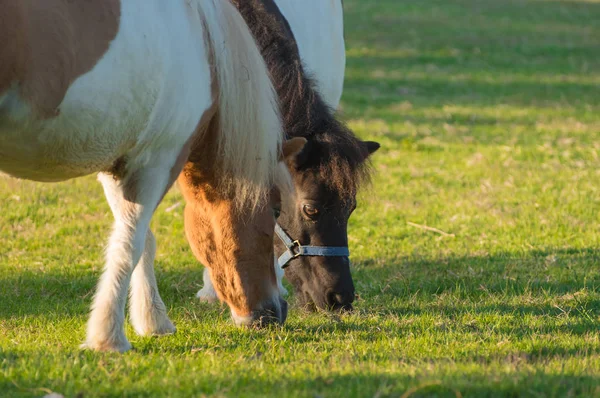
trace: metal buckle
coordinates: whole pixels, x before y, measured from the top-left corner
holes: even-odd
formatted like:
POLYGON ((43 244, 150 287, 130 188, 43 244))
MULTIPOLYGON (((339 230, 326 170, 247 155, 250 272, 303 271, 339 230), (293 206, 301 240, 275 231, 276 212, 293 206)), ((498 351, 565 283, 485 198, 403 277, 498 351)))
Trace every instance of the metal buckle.
POLYGON ((302 246, 298 240, 296 240, 292 242, 292 244, 288 247, 288 251, 293 255, 290 260, 298 257, 301 255, 300 250, 299 250, 302 246), (297 248, 297 250, 294 249, 297 248))

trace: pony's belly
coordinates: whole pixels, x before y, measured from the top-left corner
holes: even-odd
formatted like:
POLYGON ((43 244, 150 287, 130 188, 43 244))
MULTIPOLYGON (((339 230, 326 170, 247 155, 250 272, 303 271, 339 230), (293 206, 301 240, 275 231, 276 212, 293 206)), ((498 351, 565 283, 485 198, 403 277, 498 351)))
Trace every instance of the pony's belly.
MULTIPOLYGON (((115 160, 128 149, 128 140, 132 140, 131 134, 127 134, 106 112, 91 109, 84 103, 66 100, 60 107, 58 116, 47 119, 36 118, 27 104, 20 100, 17 93, 5 93, 0 104, 0 170, 15 177, 47 182, 64 180, 110 169, 115 160)), ((130 128, 136 129, 136 123, 128 119, 130 128)))
POLYGON ((19 178, 45 182, 61 181, 94 173, 100 171, 109 170, 117 157, 115 153, 108 156, 99 156, 99 151, 95 148, 86 148, 85 142, 76 144, 62 140, 59 134, 45 132, 36 136, 32 130, 25 132, 21 132, 20 139, 0 140, 0 171, 19 178), (39 139, 43 135, 43 139, 39 139))

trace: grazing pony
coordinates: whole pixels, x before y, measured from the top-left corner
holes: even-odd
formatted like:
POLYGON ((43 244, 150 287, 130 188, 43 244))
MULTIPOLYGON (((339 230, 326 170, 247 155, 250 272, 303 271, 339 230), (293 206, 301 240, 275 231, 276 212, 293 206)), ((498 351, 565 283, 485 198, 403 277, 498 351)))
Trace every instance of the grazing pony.
MULTIPOLYGON (((342 123, 334 117, 334 109, 338 106, 343 86, 345 58, 342 1, 307 0, 300 2, 292 0, 233 0, 248 24, 260 47, 279 97, 284 117, 284 130, 289 137, 305 137, 308 141, 303 150, 287 161, 295 186, 295 194, 284 197, 281 216, 278 220, 276 246, 280 255, 278 262, 279 268, 285 268, 285 275, 292 284, 302 304, 323 309, 351 309, 355 294, 348 257, 347 222, 356 205, 356 196, 361 183, 369 178, 370 171, 368 157, 379 148, 378 142, 362 142, 342 123)), ((203 289, 198 292, 198 298, 210 301, 216 297, 210 282, 209 271, 205 270, 203 289)), ((277 284, 283 292, 280 279, 277 284)))
MULTIPOLYGON (((92 304, 85 346, 94 350, 126 351, 131 347, 124 333, 125 304, 129 287, 131 322, 140 335, 164 334, 175 332, 157 289, 153 268, 156 242, 149 228, 150 220, 159 202, 183 169, 179 180, 187 202, 185 211, 186 233, 195 253, 210 264, 219 296, 228 303, 237 325, 285 321, 287 306, 278 293, 273 266, 274 213, 279 211, 278 187, 284 188, 289 175, 282 162, 282 132, 277 103, 265 64, 243 19, 227 0, 120 0, 74 1, 57 0, 29 1, 0 0, 0 170, 15 177, 52 183, 97 172, 116 222, 106 250, 106 264, 92 304)), ((283 155, 295 155, 305 142, 296 140, 283 147, 283 155)))

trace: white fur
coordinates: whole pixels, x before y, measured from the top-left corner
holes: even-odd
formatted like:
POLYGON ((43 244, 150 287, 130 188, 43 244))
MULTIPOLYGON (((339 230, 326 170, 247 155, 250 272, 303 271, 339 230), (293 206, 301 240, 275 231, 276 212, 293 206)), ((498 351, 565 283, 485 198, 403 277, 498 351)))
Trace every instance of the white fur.
POLYGON ((149 225, 153 212, 179 170, 172 170, 178 156, 194 132, 202 115, 212 104, 210 59, 204 33, 206 26, 214 51, 219 91, 218 97, 222 130, 218 138, 223 167, 242 199, 255 200, 264 195, 273 180, 282 134, 268 72, 250 33, 239 15, 227 0, 122 0, 119 31, 106 53, 91 71, 79 77, 70 87, 60 107, 60 116, 39 121, 14 89, 0 95, 0 170, 18 177, 42 181, 56 181, 107 170, 121 157, 126 158, 126 168, 121 179, 102 173, 98 176, 116 221, 106 251, 106 264, 95 295, 87 330, 86 347, 97 350, 125 351, 131 347, 124 333, 124 314, 128 288, 131 282, 131 319, 136 331, 143 335, 171 333, 175 330, 166 313, 166 309, 159 295, 153 270, 155 244, 149 225))
POLYGON ((210 88, 210 71, 200 21, 193 22, 183 2, 173 1, 167 8, 158 0, 121 0, 121 18, 119 31, 107 52, 91 71, 78 78, 70 87, 60 107, 60 116, 47 120, 35 120, 29 112, 17 111, 16 103, 9 109, 11 118, 0 119, 0 169, 19 177, 44 181, 62 180, 108 169, 117 158, 127 154, 129 168, 136 169, 143 167, 152 160, 153 152, 165 148, 178 151, 191 135, 201 116, 211 103, 210 88), (184 63, 181 59, 181 53, 187 53, 184 63))
POLYGON ((338 108, 343 89, 345 65, 345 47, 343 21, 343 12, 341 0, 274 0, 288 22, 294 35, 306 71, 315 78, 319 92, 328 105, 334 109, 338 108))
POLYGON ((159 294, 154 273, 154 260, 156 249, 156 242, 154 236, 150 230, 148 230, 145 243, 144 251, 141 258, 133 272, 130 288, 130 320, 134 328, 139 335, 158 335, 174 333, 176 330, 168 317, 166 308, 159 294))
POLYGON ((213 303, 218 301, 218 297, 211 280, 210 272, 210 268, 205 268, 203 275, 203 288, 197 292, 196 297, 201 301, 209 303, 213 303))
MULTIPOLYGON (((169 184, 169 167, 165 168, 168 163, 172 166, 177 155, 168 154, 158 161, 159 167, 151 167, 141 170, 136 176, 136 193, 143 196, 137 203, 127 202, 124 195, 123 186, 110 175, 101 173, 99 177, 116 220, 106 253, 106 266, 97 288, 87 329, 86 347, 98 350, 125 351, 132 348, 124 334, 124 314, 127 292, 135 265, 139 263, 145 248, 146 237, 150 233, 149 224, 153 213, 169 184)), ((143 309, 150 312, 142 317, 152 319, 157 312, 170 323, 165 313, 161 313, 164 305, 158 296, 161 305, 155 312, 151 308, 143 307, 144 302, 153 301, 151 297, 141 298, 132 299, 132 313, 136 314, 143 309)), ((153 292, 140 289, 139 279, 131 293, 148 294, 153 292)), ((148 332, 141 328, 140 316, 134 316, 134 325, 137 331, 148 332)), ((138 272, 147 273, 146 267, 142 267, 138 272)), ((157 293, 155 280, 153 280, 153 290, 157 293)), ((158 333, 158 329, 149 333, 158 333)), ((165 320, 160 318, 161 324, 165 320)))

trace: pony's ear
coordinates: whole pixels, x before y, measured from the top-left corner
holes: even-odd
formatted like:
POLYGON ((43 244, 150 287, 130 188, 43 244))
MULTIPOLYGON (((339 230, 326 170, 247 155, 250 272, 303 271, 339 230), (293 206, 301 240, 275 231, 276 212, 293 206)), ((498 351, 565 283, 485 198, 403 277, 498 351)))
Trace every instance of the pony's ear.
POLYGON ((280 159, 280 161, 286 160, 302 151, 303 148, 307 142, 306 138, 300 137, 295 137, 285 141, 282 146, 282 156, 280 159))
POLYGON ((299 151, 293 159, 293 162, 289 162, 291 166, 297 169, 301 169, 314 158, 318 158, 318 154, 319 148, 314 140, 310 140, 304 145, 301 151, 299 151))
POLYGON ((378 142, 372 141, 361 141, 361 145, 365 151, 366 155, 364 159, 368 158, 369 156, 375 152, 380 148, 380 144, 378 142))

